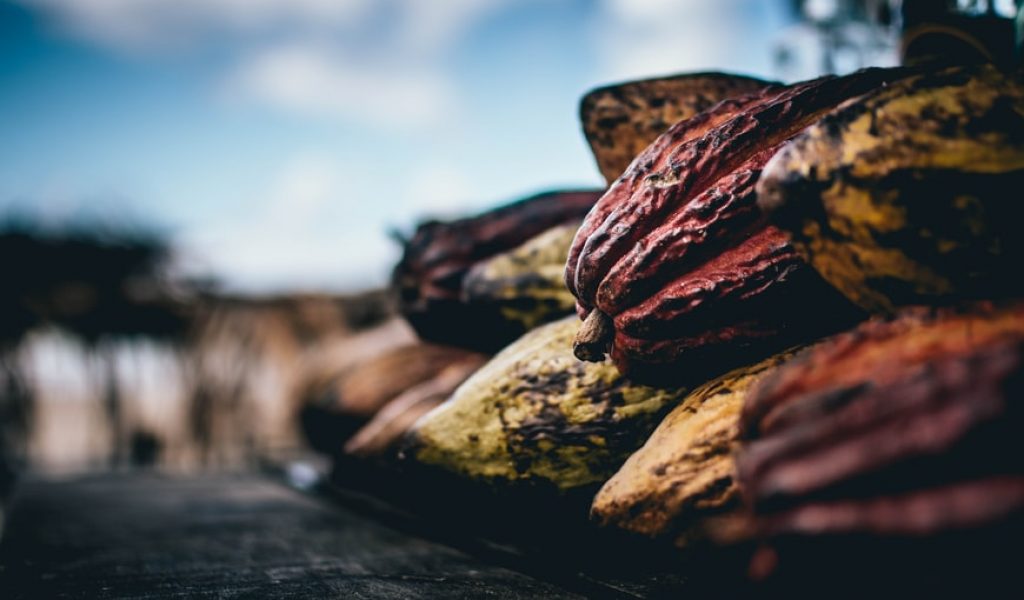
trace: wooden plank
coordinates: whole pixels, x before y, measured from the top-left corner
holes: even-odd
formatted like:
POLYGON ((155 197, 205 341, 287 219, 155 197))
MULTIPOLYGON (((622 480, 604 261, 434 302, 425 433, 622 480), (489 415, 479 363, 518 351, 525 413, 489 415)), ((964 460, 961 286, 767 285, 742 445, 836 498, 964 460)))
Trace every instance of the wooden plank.
MULTIPOLYGON (((709 597, 707 588, 701 589, 682 574, 688 569, 676 550, 617 536, 605 538, 583 519, 577 518, 555 502, 532 502, 520 496, 511 496, 499 502, 491 494, 466 495, 449 481, 439 483, 434 491, 407 473, 399 487, 370 486, 365 478, 355 482, 336 477, 320 492, 350 510, 399 530, 459 549, 489 564, 500 565, 590 597, 612 600, 629 600, 681 596, 696 591, 696 597, 709 597)), ((393 474, 376 471, 380 481, 393 474)), ((543 495, 539 500, 553 500, 543 495)))
POLYGON ((303 495, 256 476, 176 478, 147 475, 107 475, 60 482, 27 481, 15 495, 5 536, 0 545, 0 589, 4 598, 164 598, 190 597, 303 598, 577 598, 573 593, 506 568, 485 564, 461 551, 393 529, 345 509, 303 495))

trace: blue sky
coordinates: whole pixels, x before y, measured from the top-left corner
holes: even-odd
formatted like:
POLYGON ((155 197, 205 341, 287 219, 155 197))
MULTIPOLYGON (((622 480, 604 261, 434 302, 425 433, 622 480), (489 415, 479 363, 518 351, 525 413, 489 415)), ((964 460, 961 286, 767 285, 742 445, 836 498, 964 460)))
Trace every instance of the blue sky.
POLYGON ((83 216, 160 227, 181 249, 180 268, 188 273, 216 275, 231 288, 252 291, 359 288, 383 283, 398 251, 385 232, 392 227, 407 229, 425 215, 456 215, 545 189, 601 184, 576 120, 577 99, 589 88, 612 81, 682 71, 718 69, 776 77, 771 55, 789 18, 785 1, 743 0, 175 0, 0 0, 0 211, 27 211, 58 222, 83 216))

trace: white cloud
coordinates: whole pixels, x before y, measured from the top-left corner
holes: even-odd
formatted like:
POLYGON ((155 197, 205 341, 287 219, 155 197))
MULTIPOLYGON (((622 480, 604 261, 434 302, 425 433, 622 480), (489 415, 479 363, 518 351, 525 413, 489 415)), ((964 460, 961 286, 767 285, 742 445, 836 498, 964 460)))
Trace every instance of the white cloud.
POLYGON ((265 203, 261 220, 276 228, 298 229, 316 221, 320 213, 338 198, 341 183, 338 168, 328 156, 313 154, 296 158, 285 164, 273 183, 265 203))
POLYGON ((364 166, 340 164, 332 156, 313 152, 293 157, 266 180, 266 194, 249 202, 247 210, 185 230, 180 241, 185 252, 179 267, 185 273, 209 274, 248 291, 273 291, 289 289, 343 290, 384 284, 400 249, 387 233, 388 225, 410 232, 416 221, 429 217, 453 218, 481 208, 470 174, 452 164, 434 159, 417 166, 394 181, 385 207, 360 205, 360 185, 367 183, 364 166))
POLYGON ((268 182, 266 195, 253 201, 250 209, 227 218, 200 225, 185 233, 182 241, 186 253, 181 268, 186 272, 215 275, 232 285, 243 284, 249 291, 273 291, 287 289, 348 289, 382 284, 398 252, 383 228, 352 218, 351 198, 345 196, 347 182, 358 175, 338 164, 330 156, 313 153, 291 158, 268 182))
POLYGON ((88 40, 107 46, 134 49, 171 46, 180 48, 185 44, 226 33, 255 33, 287 27, 307 30, 335 30, 359 25, 370 13, 375 0, 19 0, 23 4, 45 10, 65 30, 88 40))
POLYGON ((448 217, 454 216, 466 210, 473 202, 472 193, 475 188, 470 178, 463 170, 452 165, 435 162, 429 162, 415 166, 406 183, 405 200, 400 206, 400 215, 405 218, 448 217))
POLYGON ((511 1, 508 0, 401 0, 396 4, 400 7, 397 36, 412 50, 429 52, 450 47, 469 27, 511 1))
POLYGON ((229 231, 222 231, 214 234, 198 232, 190 239, 189 248, 204 259, 184 267, 188 271, 215 275, 230 288, 256 292, 275 292, 289 290, 324 290, 347 291, 383 285, 398 255, 397 245, 382 231, 364 224, 360 227, 339 223, 338 231, 329 236, 300 231, 275 229, 262 224, 241 224, 229 231))
POLYGON ((436 121, 454 106, 454 96, 450 83, 444 74, 427 66, 416 67, 403 63, 387 66, 356 60, 350 55, 330 46, 313 44, 297 44, 268 49, 243 62, 226 80, 225 87, 230 97, 309 116, 345 119, 395 127, 428 124, 436 121))
POLYGON ((683 10, 691 12, 695 9, 699 9, 708 3, 702 0, 612 0, 607 3, 607 10, 616 17, 624 21, 646 23, 663 20, 672 13, 683 10))
POLYGON ((400 127, 436 124, 441 115, 456 112, 454 82, 445 64, 447 54, 471 27, 512 0, 19 0, 24 4, 44 10, 63 31, 103 46, 137 54, 152 52, 196 52, 206 48, 226 49, 227 66, 220 89, 231 98, 306 117, 400 127))
POLYGON ((593 39, 600 64, 600 77, 607 81, 645 77, 668 73, 705 70, 729 70, 771 76, 773 71, 771 60, 772 38, 765 34, 765 19, 781 22, 779 3, 756 0, 717 0, 713 2, 702 0, 604 0, 596 20, 593 39))
POLYGON ((346 290, 384 284, 399 255, 399 247, 387 233, 389 226, 408 231, 423 218, 454 218, 481 208, 481 199, 472 194, 476 188, 470 174, 452 164, 437 160, 424 162, 395 180, 386 208, 355 205, 359 182, 366 178, 360 165, 345 165, 325 154, 310 153, 292 158, 267 180, 265 195, 251 201, 249 210, 184 231, 181 241, 185 252, 180 267, 185 273, 209 274, 246 291, 261 292, 293 289, 346 290))
POLYGON ((25 5, 46 11, 65 31, 103 45, 134 50, 167 47, 180 49, 191 43, 218 39, 222 36, 240 36, 278 32, 288 36, 305 38, 311 35, 327 37, 364 31, 369 27, 384 27, 388 44, 398 43, 406 48, 429 52, 447 46, 475 22, 512 0, 15 0, 25 5))

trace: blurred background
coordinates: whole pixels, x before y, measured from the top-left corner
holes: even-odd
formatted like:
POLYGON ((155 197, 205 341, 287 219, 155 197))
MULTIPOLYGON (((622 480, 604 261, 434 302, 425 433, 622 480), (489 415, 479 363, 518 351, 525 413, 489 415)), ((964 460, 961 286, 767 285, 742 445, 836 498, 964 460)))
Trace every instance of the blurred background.
MULTIPOLYGON (((777 0, 0 0, 0 258, 6 275, 0 317, 0 413, 6 470, 27 466, 51 474, 143 465, 173 470, 249 468, 302 448, 294 417, 310 380, 352 361, 353 348, 384 347, 412 339, 406 326, 394 319, 385 286, 400 249, 388 232, 408 232, 420 218, 464 215, 544 189, 594 187, 602 182, 580 132, 576 112, 580 95, 601 83, 687 71, 722 70, 790 81, 898 62, 900 1, 777 0)), ((972 10, 1015 12, 1010 2, 952 2, 972 10)))

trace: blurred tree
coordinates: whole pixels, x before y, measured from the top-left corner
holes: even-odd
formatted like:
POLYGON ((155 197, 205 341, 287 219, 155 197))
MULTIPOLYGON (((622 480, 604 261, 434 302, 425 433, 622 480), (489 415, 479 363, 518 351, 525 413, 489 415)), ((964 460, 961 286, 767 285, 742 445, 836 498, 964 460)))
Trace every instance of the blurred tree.
POLYGON ((104 405, 111 427, 115 451, 111 459, 116 463, 126 458, 121 429, 122 401, 115 371, 114 343, 129 338, 148 338, 178 344, 188 329, 189 319, 186 288, 172 284, 166 272, 172 250, 163 237, 151 232, 82 226, 52 230, 26 219, 10 219, 0 227, 0 276, 6 290, 0 297, 0 364, 5 387, 0 390, 0 413, 6 433, 2 433, 4 454, 18 456, 23 452, 24 434, 31 421, 31 396, 25 388, 14 354, 26 335, 36 328, 57 327, 82 342, 96 357, 104 391, 104 405))

